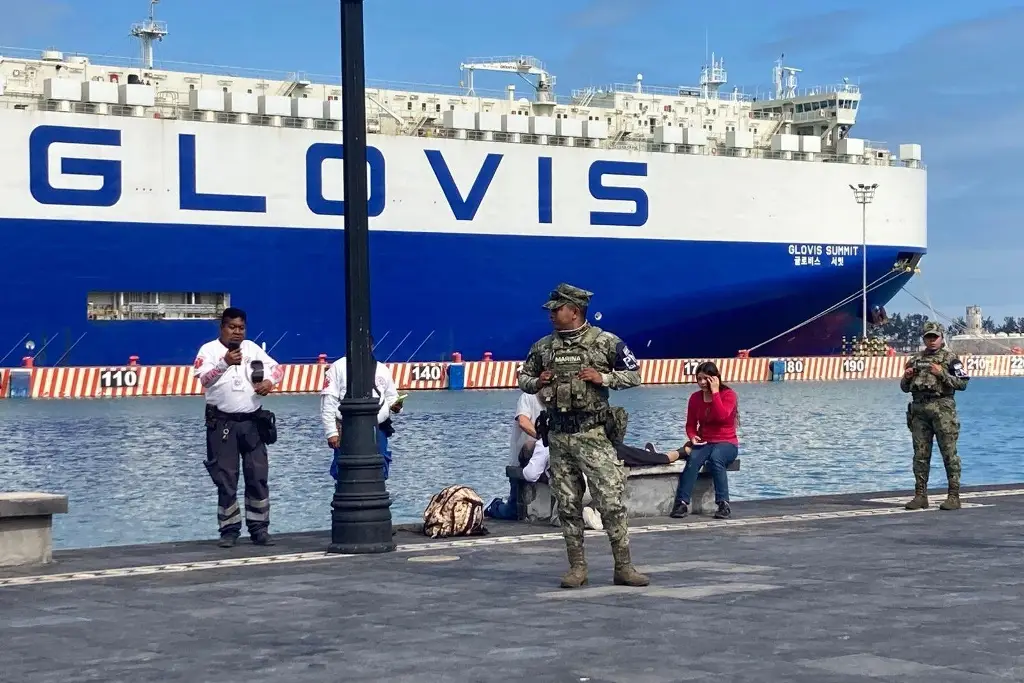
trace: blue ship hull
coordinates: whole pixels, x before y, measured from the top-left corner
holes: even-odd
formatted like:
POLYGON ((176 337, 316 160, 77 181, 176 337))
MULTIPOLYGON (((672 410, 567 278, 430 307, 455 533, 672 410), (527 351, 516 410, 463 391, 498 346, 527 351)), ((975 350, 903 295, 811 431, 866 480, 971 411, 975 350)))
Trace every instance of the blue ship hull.
MULTIPOLYGON (((599 325, 622 336, 640 358, 732 357, 741 349, 756 348, 751 355, 820 355, 840 352, 843 337, 860 335, 861 256, 844 258, 844 266, 795 266, 785 244, 451 234, 376 230, 370 234, 372 321, 379 359, 393 362, 447 360, 456 350, 471 361, 490 351, 495 359, 523 359, 531 344, 550 329, 542 304, 552 286, 564 281, 595 291, 591 315, 600 314, 599 325), (786 332, 847 298, 848 303, 794 331, 786 332)), ((199 346, 217 335, 216 321, 89 321, 85 312, 88 291, 229 291, 232 304, 248 311, 250 335, 282 362, 312 362, 323 352, 333 359, 345 352, 342 230, 1 219, 0 243, 6 255, 0 305, 4 318, 0 334, 0 366, 12 366, 36 352, 36 365, 122 365, 135 354, 143 364, 191 364, 199 346), (24 350, 26 340, 34 341, 35 352, 24 350)), ((922 254, 920 247, 874 246, 868 248, 868 282, 884 278, 897 261, 922 254)), ((900 271, 868 294, 870 307, 885 305, 913 274, 900 271)))

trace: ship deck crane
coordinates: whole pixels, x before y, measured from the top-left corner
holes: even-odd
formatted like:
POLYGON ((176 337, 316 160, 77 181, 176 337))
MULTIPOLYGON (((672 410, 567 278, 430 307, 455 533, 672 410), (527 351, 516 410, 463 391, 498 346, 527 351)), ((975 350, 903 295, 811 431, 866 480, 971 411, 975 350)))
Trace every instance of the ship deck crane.
POLYGON ((555 83, 555 77, 546 70, 542 62, 535 57, 527 56, 505 56, 491 58, 473 59, 461 64, 459 70, 469 72, 465 85, 468 95, 475 96, 474 85, 474 70, 516 73, 525 80, 536 90, 536 102, 554 104, 555 100, 552 88, 555 83), (537 76, 537 83, 532 82, 527 76, 537 76))

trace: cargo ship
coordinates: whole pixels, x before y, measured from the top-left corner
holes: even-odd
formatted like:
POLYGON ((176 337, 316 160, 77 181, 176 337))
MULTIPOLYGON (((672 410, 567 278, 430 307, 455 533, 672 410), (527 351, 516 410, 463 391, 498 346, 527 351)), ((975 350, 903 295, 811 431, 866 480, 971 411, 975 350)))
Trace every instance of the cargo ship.
MULTIPOLYGON (((900 144, 898 151, 851 135, 862 100, 855 83, 797 88, 798 69, 777 61, 771 88, 752 94, 729 87, 723 60, 711 55, 696 86, 653 87, 637 80, 556 94, 555 77, 533 56, 467 59, 457 88, 367 83, 367 110, 372 322, 377 358, 394 362, 446 360, 456 351, 467 359, 519 359, 550 326, 541 305, 557 282, 568 282, 594 291, 590 317, 623 337, 640 358, 831 354, 840 351, 843 338, 860 334, 864 314, 877 323, 887 303, 913 275, 926 248, 926 177, 919 144, 900 144), (477 90, 472 77, 481 72, 499 72, 516 81, 497 93, 477 90), (858 203, 856 188, 870 188, 869 204, 858 203)), ((7 50, 0 57, 0 241, 4 254, 0 300, 0 367, 31 357, 36 365, 121 365, 134 355, 141 364, 188 364, 201 344, 216 335, 218 317, 228 304, 248 311, 250 335, 281 362, 303 362, 344 353, 342 142, 341 89, 336 78, 175 65, 154 60, 154 46, 169 34, 152 11, 131 30, 140 43, 141 58, 120 60, 60 52, 7 50)))

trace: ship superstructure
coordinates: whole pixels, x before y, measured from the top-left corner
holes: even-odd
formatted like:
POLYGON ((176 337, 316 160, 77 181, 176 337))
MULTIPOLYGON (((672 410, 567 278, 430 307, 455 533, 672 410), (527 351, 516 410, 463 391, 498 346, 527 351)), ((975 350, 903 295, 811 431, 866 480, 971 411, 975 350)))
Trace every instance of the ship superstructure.
MULTIPOLYGON (((651 87, 642 81, 573 90, 569 98, 555 95, 556 77, 534 56, 466 59, 459 88, 368 83, 366 94, 375 313, 395 360, 436 359, 455 351, 519 358, 544 322, 523 298, 542 296, 557 281, 613 285, 601 304, 607 324, 635 337, 632 345, 659 355, 730 355, 738 349, 825 351, 857 322, 863 242, 868 245, 872 311, 886 303, 912 273, 926 246, 925 176, 919 144, 900 144, 898 151, 851 136, 862 95, 850 82, 799 90, 796 69, 777 61, 771 90, 750 95, 729 87, 724 62, 712 54, 694 87, 651 87), (504 328, 482 331, 451 309, 448 299, 482 276, 491 280, 504 328), (705 289, 697 272, 667 277, 663 268, 711 259, 731 273, 705 289), (860 182, 880 183, 866 235, 848 185, 860 182), (473 81, 477 71, 517 74, 526 84, 486 94, 473 81), (593 275, 587 269, 616 259, 633 274, 593 275), (717 318, 716 334, 689 341, 684 331, 717 318), (540 252, 544 258, 530 266, 522 261, 540 252), (632 304, 645 296, 653 308, 632 304)), ((22 255, 6 272, 5 308, 9 317, 0 345, 20 338, 57 347, 40 361, 115 363, 128 351, 159 362, 186 361, 225 305, 240 305, 254 312, 267 342, 287 358, 302 359, 340 347, 341 321, 311 310, 308 297, 341 279, 309 266, 340 258, 341 87, 326 77, 160 64, 152 48, 170 32, 153 14, 132 29, 142 46, 141 60, 102 60, 48 49, 39 55, 7 50, 0 58, 0 148, 12 165, 0 175, 0 235, 22 255), (276 286, 248 284, 245 277, 206 275, 188 264, 196 240, 212 249, 274 253, 276 286)))

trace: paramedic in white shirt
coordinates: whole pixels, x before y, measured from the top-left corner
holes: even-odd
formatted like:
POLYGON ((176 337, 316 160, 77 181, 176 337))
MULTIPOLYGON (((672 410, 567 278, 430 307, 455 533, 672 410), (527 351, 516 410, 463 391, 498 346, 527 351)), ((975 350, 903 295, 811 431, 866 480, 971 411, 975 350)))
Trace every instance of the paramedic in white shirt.
POLYGON ((246 526, 254 545, 273 545, 269 532, 269 472, 267 446, 277 440, 274 414, 262 409, 262 401, 281 381, 284 369, 258 345, 246 338, 246 313, 240 309, 230 306, 222 314, 219 338, 204 344, 199 350, 193 366, 193 375, 199 379, 205 393, 207 458, 204 464, 218 491, 218 519, 221 547, 234 547, 240 535, 242 516, 239 509, 237 494, 240 459, 245 482, 244 499, 246 526))
MULTIPOLYGON (((321 418, 328 446, 335 450, 330 471, 333 478, 337 479, 340 440, 339 427, 340 418, 338 408, 347 390, 347 358, 343 356, 330 365, 325 374, 324 384, 321 394, 321 418)), ((375 368, 374 393, 378 398, 380 407, 377 417, 378 428, 375 432, 378 451, 384 459, 383 473, 384 479, 388 478, 392 454, 388 447, 388 437, 394 432, 391 423, 391 413, 398 413, 402 407, 391 371, 386 365, 378 361, 375 368)))

